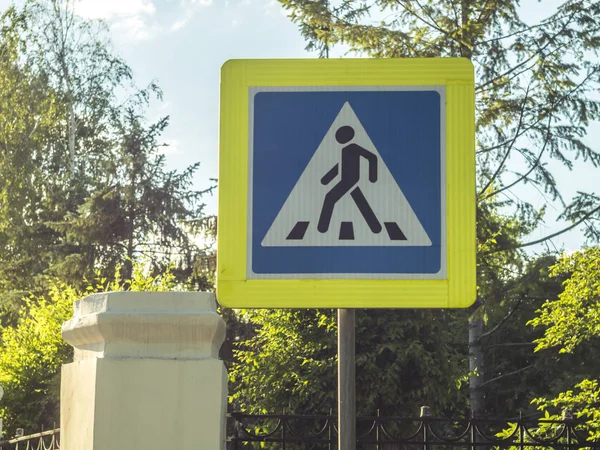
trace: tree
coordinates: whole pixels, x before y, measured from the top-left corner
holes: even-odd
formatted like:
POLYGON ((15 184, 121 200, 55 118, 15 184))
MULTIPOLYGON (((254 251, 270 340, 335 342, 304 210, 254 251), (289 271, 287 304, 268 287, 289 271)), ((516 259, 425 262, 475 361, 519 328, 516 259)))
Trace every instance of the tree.
POLYGON ((63 166, 62 174, 69 183, 69 187, 75 191, 82 181, 90 181, 102 174, 102 156, 112 139, 113 119, 123 101, 117 91, 122 90, 140 105, 147 101, 150 93, 160 93, 158 88, 153 82, 142 92, 135 86, 131 69, 113 50, 107 25, 101 21, 80 19, 75 12, 75 0, 26 0, 23 12, 30 23, 23 37, 29 42, 27 56, 44 74, 64 105, 66 114, 61 124, 61 138, 53 146, 63 166), (94 164, 94 158, 99 158, 100 164, 94 164))
MULTIPOLYGON (((486 409, 486 391, 495 383, 501 379, 498 374, 490 380, 486 380, 486 360, 489 356, 486 351, 486 347, 493 335, 499 335, 508 324, 513 315, 524 299, 522 295, 516 296, 510 294, 511 286, 520 285, 519 281, 527 267, 527 259, 522 250, 516 248, 519 237, 529 232, 533 228, 535 221, 529 221, 521 215, 516 214, 510 215, 498 213, 506 204, 496 199, 486 199, 478 204, 477 219, 478 260, 477 265, 478 297, 474 305, 467 311, 468 316, 469 396, 471 412, 475 415, 482 415, 486 409), (506 248, 503 252, 492 251, 499 248, 506 248), (486 325, 495 324, 486 331, 486 325)), ((513 372, 519 373, 520 368, 507 371, 508 375, 513 372)))
MULTIPOLYGON (((498 253, 510 252, 536 244, 583 224, 589 238, 599 237, 600 213, 599 197, 592 193, 579 193, 568 202, 563 199, 560 188, 547 163, 553 161, 571 169, 576 158, 596 166, 600 165, 600 154, 583 141, 589 123, 600 118, 599 103, 588 94, 596 89, 600 80, 600 66, 595 56, 600 46, 597 17, 600 13, 600 2, 589 0, 569 0, 563 2, 543 20, 531 24, 519 19, 518 0, 455 0, 433 1, 378 0, 368 3, 356 0, 333 2, 326 0, 280 0, 308 42, 307 48, 327 57, 332 46, 343 44, 355 53, 376 57, 421 57, 458 56, 470 59, 475 64, 476 82, 478 197, 478 228, 490 220, 485 205, 487 201, 502 202, 501 213, 525 221, 521 231, 529 230, 543 219, 546 205, 535 205, 520 198, 518 191, 524 184, 537 189, 562 209, 559 218, 571 221, 571 225, 541 239, 525 242, 525 234, 514 235, 501 246, 498 240, 478 255, 481 262, 498 253)), ((478 377, 471 377, 474 389, 471 393, 472 413, 478 416, 484 407, 477 381, 485 380, 481 356, 475 345, 471 350, 471 368, 478 371, 478 377)), ((482 318, 487 314, 485 310, 498 307, 491 299, 481 295, 479 304, 470 313, 471 343, 478 343, 484 330, 482 318)), ((489 242, 480 240, 480 245, 488 246, 489 242)))
POLYGON ((4 116, 27 140, 6 129, 3 138, 5 143, 4 156, 18 155, 7 161, 8 170, 2 171, 6 181, 6 200, 2 205, 5 220, 1 226, 0 277, 2 281, 2 309, 18 308, 18 301, 26 292, 39 291, 44 272, 50 267, 69 255, 71 248, 60 233, 50 227, 49 223, 63 219, 64 215, 75 210, 95 188, 91 182, 95 174, 102 172, 102 166, 110 141, 106 124, 110 117, 109 112, 115 108, 115 86, 122 85, 123 63, 111 56, 102 42, 89 36, 76 36, 70 34, 73 27, 85 28, 86 22, 73 17, 68 21, 61 19, 62 9, 59 1, 27 1, 19 12, 13 6, 2 16, 3 29, 11 32, 2 40, 13 47, 12 66, 20 73, 24 88, 9 84, 4 92, 11 98, 10 107, 21 105, 24 114, 15 116, 11 110, 4 116), (60 58, 50 47, 57 39, 68 40, 70 48, 62 50, 62 57, 78 54, 80 64, 69 66, 68 79, 82 79, 84 73, 88 76, 90 88, 76 100, 67 96, 54 68, 60 58), (81 111, 77 136, 87 137, 85 149, 80 147, 80 154, 88 156, 81 159, 76 177, 70 169, 68 142, 72 133, 64 127, 73 120, 72 111, 81 111))
POLYGON ((537 312, 537 317, 530 322, 535 327, 545 327, 544 335, 536 341, 537 345, 536 351, 553 348, 557 348, 560 353, 572 353, 577 346, 600 336, 600 247, 592 247, 562 258, 552 269, 552 274, 556 276, 566 273, 570 275, 564 283, 564 289, 557 299, 546 301, 537 312))
POLYGON ((551 276, 549 268, 557 262, 554 254, 548 254, 526 260, 522 269, 499 286, 501 290, 492 297, 498 306, 487 309, 485 320, 490 325, 482 334, 478 343, 485 366, 486 380, 481 380, 479 393, 484 400, 482 411, 487 415, 506 417, 515 417, 518 413, 535 415, 535 409, 529 404, 532 398, 548 394, 554 391, 561 378, 568 366, 566 362, 558 362, 548 354, 535 353, 533 341, 541 336, 541 331, 527 326, 527 322, 535 317, 535 311, 549 298, 556 298, 561 291, 563 277, 551 276))
POLYGON ((534 327, 543 329, 544 335, 536 340, 537 345, 536 350, 550 353, 555 359, 560 360, 567 356, 571 360, 579 356, 578 364, 571 364, 565 381, 558 391, 554 391, 555 398, 541 397, 534 400, 540 410, 557 409, 570 409, 576 417, 584 419, 590 439, 599 439, 600 411, 598 404, 600 389, 597 375, 599 369, 594 359, 589 358, 589 354, 595 354, 600 348, 600 261, 600 247, 592 247, 561 258, 552 269, 552 274, 558 276, 566 274, 568 278, 564 281, 564 289, 557 299, 546 301, 538 311, 536 317, 529 323, 534 327))
MULTIPOLYGON (((454 333, 459 327, 452 329, 447 326, 451 312, 426 310, 357 310, 356 342, 357 406, 359 414, 374 414, 378 408, 383 415, 400 414, 415 415, 421 405, 428 404, 437 413, 454 413, 464 411, 465 401, 458 388, 464 356, 457 349, 456 341, 461 339, 454 333)), ((234 352, 236 359, 230 370, 232 401, 235 408, 254 413, 277 413, 283 408, 288 412, 301 414, 327 413, 336 407, 336 332, 335 313, 331 310, 243 310, 241 319, 253 327, 253 336, 239 341, 234 352)))
POLYGON ((74 283, 100 266, 104 274, 114 273, 115 266, 123 267, 123 279, 130 279, 133 261, 141 257, 150 260, 157 274, 163 272, 166 266, 172 263, 178 264, 175 273, 181 281, 188 280, 200 288, 208 287, 207 275, 198 273, 200 259, 209 256, 192 240, 204 224, 202 220, 203 206, 200 197, 213 190, 195 191, 190 189, 198 163, 189 167, 181 173, 174 171, 165 172, 165 155, 159 153, 160 147, 158 139, 168 123, 168 116, 146 127, 142 116, 131 107, 123 113, 118 122, 118 142, 102 176, 94 181, 97 190, 78 209, 76 213, 68 213, 63 223, 52 223, 52 227, 65 233, 66 239, 75 248, 60 266, 51 268, 74 283))
POLYGON ((28 0, 22 10, 11 8, 3 15, 0 46, 10 58, 4 58, 0 64, 0 77, 6 78, 6 88, 0 95, 0 166, 3 176, 0 182, 0 283, 0 323, 12 324, 21 300, 28 292, 43 293, 48 274, 75 286, 98 269, 108 278, 113 277, 116 264, 123 268, 125 278, 129 278, 132 260, 144 254, 153 261, 155 271, 160 274, 170 257, 178 263, 176 274, 180 280, 191 277, 195 287, 206 288, 210 283, 206 268, 214 258, 210 251, 195 244, 195 233, 206 231, 212 224, 204 218, 199 192, 189 189, 197 164, 180 173, 164 171, 164 156, 159 156, 160 134, 168 124, 168 117, 148 126, 144 123, 143 112, 154 94, 160 99, 161 92, 153 82, 145 90, 135 87, 130 67, 112 52, 106 27, 99 22, 82 20, 73 13, 73 0, 28 0))
POLYGON ((74 301, 93 293, 99 292, 128 290, 133 291, 171 291, 177 289, 174 277, 169 270, 158 276, 153 276, 150 270, 141 263, 133 265, 131 280, 122 280, 117 270, 114 282, 98 276, 84 289, 80 290, 55 279, 47 280, 50 288, 47 294, 28 298, 19 312, 18 324, 15 328, 7 327, 2 330, 0 349, 0 382, 5 392, 0 415, 10 435, 19 427, 35 432, 39 431, 40 427, 53 428, 59 423, 60 373, 61 365, 72 360, 72 348, 61 338, 61 327, 64 322, 71 318, 74 301))
POLYGON ((147 126, 143 114, 154 93, 160 98, 160 92, 154 83, 144 90, 134 87, 130 67, 112 52, 106 29, 101 23, 82 20, 72 13, 72 0, 29 0, 21 10, 11 6, 0 18, 0 232, 0 381, 6 389, 5 406, 0 412, 9 427, 24 426, 31 428, 50 426, 57 417, 58 388, 57 371, 71 351, 60 341, 60 324, 69 316, 72 301, 85 293, 109 289, 160 289, 173 286, 173 279, 189 288, 209 289, 214 275, 214 253, 209 246, 202 248, 195 241, 199 233, 214 234, 215 220, 204 218, 200 192, 190 189, 197 163, 180 173, 165 170, 165 156, 160 154, 160 135, 168 123, 168 117, 147 126), (144 275, 138 270, 140 260, 145 262, 144 275))
POLYGON ((34 290, 39 288, 41 280, 38 276, 49 263, 46 249, 55 243, 55 235, 43 222, 60 217, 60 209, 54 189, 57 185, 43 168, 47 158, 45 151, 59 135, 56 124, 61 122, 63 110, 55 92, 50 88, 46 77, 37 71, 36 67, 22 58, 23 43, 22 34, 27 27, 26 16, 11 7, 0 16, 0 82, 3 87, 0 91, 0 199, 0 294, 0 309, 10 309, 23 295, 24 290, 34 290))

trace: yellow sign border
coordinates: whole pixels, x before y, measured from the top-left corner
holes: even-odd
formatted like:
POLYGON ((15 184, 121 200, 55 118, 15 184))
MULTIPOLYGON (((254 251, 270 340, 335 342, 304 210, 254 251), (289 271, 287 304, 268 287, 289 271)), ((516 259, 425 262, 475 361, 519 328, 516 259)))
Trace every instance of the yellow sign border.
POLYGON ((221 69, 217 281, 217 299, 223 306, 235 308, 448 308, 467 307, 474 303, 476 292, 475 172, 474 93, 474 70, 471 62, 463 58, 433 58, 425 59, 329 59, 232 60, 226 62, 221 69), (347 279, 247 279, 248 135, 249 102, 248 88, 258 86, 430 86, 446 86, 446 210, 447 276, 445 280, 386 279, 382 280, 347 279))

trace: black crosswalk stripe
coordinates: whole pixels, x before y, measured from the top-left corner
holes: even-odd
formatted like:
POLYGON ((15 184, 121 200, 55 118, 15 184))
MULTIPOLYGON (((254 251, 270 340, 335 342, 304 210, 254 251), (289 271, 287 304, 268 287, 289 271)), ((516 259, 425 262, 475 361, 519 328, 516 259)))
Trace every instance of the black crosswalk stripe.
MULTIPOLYGON (((308 221, 298 221, 287 236, 286 240, 302 240, 307 232, 310 222, 308 221)), ((384 222, 385 227, 390 240, 394 241, 403 240, 407 240, 407 238, 396 222, 384 222)), ((355 240, 353 222, 341 222, 340 226, 339 237, 340 240, 355 240)))
POLYGON ((387 231, 388 235, 391 240, 407 240, 406 236, 404 234, 399 227, 397 223, 393 222, 384 222, 385 227, 387 231))
POLYGON ((303 239, 306 232, 310 223, 311 222, 298 221, 289 234, 286 239, 289 240, 301 240, 303 239))
POLYGON ((354 240, 354 236, 353 223, 351 222, 341 222, 340 226, 339 239, 342 240, 354 240))

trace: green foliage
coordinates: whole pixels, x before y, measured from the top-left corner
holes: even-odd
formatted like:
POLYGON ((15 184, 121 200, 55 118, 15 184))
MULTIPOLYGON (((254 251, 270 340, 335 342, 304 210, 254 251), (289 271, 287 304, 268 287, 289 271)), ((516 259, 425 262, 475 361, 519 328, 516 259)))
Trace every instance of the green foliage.
POLYGON ((32 297, 26 300, 16 328, 10 327, 2 329, 2 343, 0 357, 0 383, 6 392, 0 412, 9 432, 13 432, 16 426, 21 426, 32 432, 37 431, 40 425, 51 426, 60 421, 57 414, 60 383, 58 376, 60 365, 68 360, 71 352, 68 347, 62 340, 60 333, 62 323, 70 317, 74 301, 80 297, 75 290, 61 283, 57 282, 52 284, 47 297, 38 298, 32 297))
POLYGON ((539 409, 545 411, 546 416, 554 420, 560 420, 561 416, 557 414, 550 416, 547 411, 551 408, 559 411, 568 410, 573 412, 574 418, 582 420, 584 424, 583 428, 587 431, 589 440, 596 440, 600 438, 600 408, 598 408, 600 400, 600 387, 597 380, 592 380, 586 379, 574 385, 574 388, 560 393, 556 398, 549 400, 542 398, 534 399, 534 403, 537 404, 539 409))
MULTIPOLYGON (((372 414, 379 408, 382 414, 414 415, 423 403, 433 407, 436 413, 465 411, 464 397, 458 386, 464 357, 456 349, 456 341, 460 340, 460 327, 452 328, 447 325, 452 322, 449 312, 425 310, 357 310, 356 349, 357 403, 359 414, 372 414)), ((281 412, 282 407, 288 412, 305 413, 327 413, 336 407, 337 378, 336 341, 337 330, 334 310, 255 310, 241 312, 242 318, 254 328, 254 335, 236 344, 234 354, 237 360, 230 369, 231 400, 235 407, 248 412, 281 412)))
POLYGON ((600 390, 597 378, 598 368, 593 358, 588 357, 598 352, 600 332, 600 321, 598 317, 600 297, 600 247, 593 247, 564 256, 550 269, 554 277, 569 276, 563 283, 564 290, 556 299, 546 301, 536 312, 537 316, 528 323, 534 327, 543 329, 544 335, 535 341, 537 344, 536 351, 546 350, 542 353, 556 354, 555 359, 571 361, 579 355, 585 355, 584 360, 566 367, 562 376, 566 381, 554 398, 541 397, 535 398, 533 402, 542 411, 570 409, 575 417, 583 420, 590 439, 600 439, 600 410, 599 406, 600 390))
POLYGON ((529 323, 536 327, 547 327, 543 337, 537 340, 536 351, 558 346, 561 353, 571 353, 578 345, 600 336, 600 247, 593 247, 563 258, 553 267, 552 272, 555 276, 563 274, 571 274, 564 283, 564 290, 556 300, 547 301, 538 312, 538 316, 529 323))
POLYGON ((194 242, 193 238, 197 231, 204 207, 200 197, 211 190, 201 191, 190 190, 194 175, 200 164, 194 164, 180 173, 165 170, 165 155, 160 153, 159 137, 168 124, 168 118, 164 118, 153 124, 146 126, 143 117, 132 109, 127 109, 118 120, 118 142, 111 155, 104 160, 107 165, 105 173, 94 181, 97 190, 73 213, 67 213, 63 221, 51 223, 53 229, 60 230, 73 246, 72 253, 60 263, 50 268, 50 272, 75 283, 101 262, 103 274, 112 274, 116 266, 123 267, 123 278, 128 279, 131 275, 131 261, 140 257, 150 259, 156 272, 162 272, 167 264, 174 262, 178 265, 174 272, 180 280, 189 280, 197 288, 206 289, 208 284, 204 274, 198 273, 197 266, 201 257, 208 256, 194 242))
POLYGON ((14 432, 15 428, 21 427, 31 432, 38 432, 41 426, 47 428, 56 426, 59 421, 60 367, 72 359, 72 348, 61 339, 61 325, 71 317, 74 301, 92 293, 124 290, 137 291, 171 291, 177 289, 175 277, 169 270, 157 276, 152 274, 148 269, 147 264, 138 263, 133 266, 132 279, 126 282, 121 279, 118 270, 113 281, 98 276, 82 291, 55 279, 48 280, 49 290, 47 294, 26 298, 19 312, 17 327, 6 327, 1 330, 0 361, 0 383, 5 391, 0 414, 9 433, 14 432))
POLYGON ((336 338, 335 318, 330 310, 241 310, 239 319, 256 330, 254 336, 235 344, 233 352, 235 361, 230 370, 231 394, 230 399, 239 410, 255 413, 267 413, 280 412, 283 408, 292 412, 329 411, 336 396, 331 377, 335 372, 336 338))
POLYGON ((558 421, 563 418, 559 415, 552 415, 545 411, 544 415, 541 417, 536 426, 532 423, 520 424, 526 426, 526 431, 523 433, 518 432, 519 426, 518 422, 509 422, 507 428, 495 434, 495 438, 506 441, 502 447, 508 450, 519 450, 525 447, 535 450, 542 450, 551 446, 554 448, 572 445, 575 439, 567 437, 564 427, 558 425, 552 421, 558 421), (513 443, 512 447, 507 445, 513 443))
MULTIPOLYGON (((551 292, 541 292, 542 284, 531 278, 529 258, 519 249, 548 240, 549 236, 526 243, 526 236, 543 222, 547 203, 555 205, 560 218, 572 222, 568 229, 584 224, 589 239, 600 238, 600 200, 596 193, 579 193, 569 201, 562 197, 562 187, 550 169, 558 164, 571 169, 576 158, 595 166, 600 165, 600 152, 584 141, 589 123, 600 119, 600 104, 590 93, 599 88, 600 70, 597 53, 600 48, 596 19, 600 14, 600 3, 592 0, 568 0, 545 10, 544 19, 530 24, 521 18, 519 0, 433 0, 417 1, 375 0, 369 3, 358 0, 279 0, 307 42, 307 49, 329 58, 331 48, 344 46, 351 53, 379 58, 420 57, 463 57, 471 60, 475 68, 476 141, 477 178, 478 302, 470 311, 470 363, 477 368, 478 377, 471 377, 471 402, 479 408, 485 403, 481 397, 504 383, 509 390, 510 383, 526 374, 540 377, 543 356, 533 356, 529 342, 539 336, 527 329, 525 323, 532 318, 531 310, 539 307, 541 299, 531 297, 534 290, 542 297, 556 294, 554 283, 545 283, 551 292), (536 204, 526 200, 522 193, 525 185, 544 195, 544 201, 536 204)), ((522 396, 503 393, 505 403, 497 402, 494 407, 504 404, 516 407, 524 405, 524 395, 537 394, 525 388, 522 396)))
POLYGON ((52 426, 57 417, 58 369, 70 356, 70 351, 60 338, 60 325, 69 317, 73 301, 85 294, 107 290, 163 290, 176 286, 204 290, 212 288, 215 255, 210 245, 203 248, 195 242, 198 236, 215 237, 215 218, 204 218, 201 196, 212 189, 201 192, 191 189, 198 163, 180 172, 167 170, 159 138, 168 124, 168 116, 148 125, 143 115, 153 97, 162 98, 159 88, 153 83, 141 90, 135 85, 130 66, 113 52, 105 23, 83 19, 74 13, 72 0, 26 0, 19 9, 15 5, 0 14, 0 326, 1 334, 0 381, 6 392, 2 416, 10 430, 19 425, 37 431, 40 426, 52 426))
POLYGON ((13 6, 0 17, 0 107, 0 189, 0 325, 14 324, 21 299, 32 293, 40 296, 47 289, 46 280, 49 275, 82 290, 82 279, 92 277, 97 270, 110 279, 119 265, 123 271, 122 278, 131 278, 131 261, 142 257, 150 259, 155 273, 161 273, 170 262, 176 263, 174 274, 195 289, 210 289, 214 255, 210 248, 197 245, 195 237, 213 227, 203 215, 202 195, 210 191, 193 191, 191 187, 198 163, 180 172, 166 170, 159 137, 168 124, 168 116, 148 125, 143 116, 153 96, 161 99, 161 92, 154 82, 142 90, 136 87, 129 66, 113 52, 106 26, 100 22, 85 20, 74 14, 72 0, 28 0, 20 10, 13 6))
POLYGON ((486 401, 486 413, 490 416, 510 417, 521 411, 526 414, 534 414, 536 409, 529 405, 531 398, 556 392, 563 381, 560 375, 569 367, 568 361, 557 361, 552 355, 543 353, 534 353, 534 340, 542 336, 542 330, 528 328, 527 323, 535 317, 535 311, 549 298, 556 298, 562 289, 562 278, 551 276, 549 267, 556 263, 556 257, 550 254, 541 256, 523 263, 523 267, 514 275, 507 278, 498 286, 499 292, 492 297, 493 301, 486 309, 486 320, 489 325, 481 338, 481 344, 486 366, 483 390, 486 401))
POLYGON ((22 60, 23 42, 21 38, 27 27, 26 16, 12 8, 0 15, 0 143, 0 241, 0 311, 10 307, 24 295, 24 291, 38 289, 42 281, 39 275, 50 262, 47 249, 56 243, 56 236, 43 222, 59 217, 61 209, 57 200, 61 193, 57 187, 53 177, 43 170, 45 155, 52 141, 58 134, 56 123, 60 123, 64 111, 54 91, 49 87, 46 77, 39 73, 33 65, 22 60))

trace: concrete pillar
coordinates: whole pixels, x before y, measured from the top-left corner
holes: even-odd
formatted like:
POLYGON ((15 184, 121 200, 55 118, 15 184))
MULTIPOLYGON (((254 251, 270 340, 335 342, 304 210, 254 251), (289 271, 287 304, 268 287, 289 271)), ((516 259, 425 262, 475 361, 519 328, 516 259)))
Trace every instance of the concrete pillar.
POLYGON ((74 303, 74 318, 63 324, 62 337, 75 348, 74 363, 63 365, 61 385, 61 450, 142 450, 186 449, 225 450, 225 434, 227 390, 226 371, 223 362, 218 359, 218 352, 225 336, 225 324, 217 312, 213 293, 176 293, 112 292, 92 295, 74 303))

